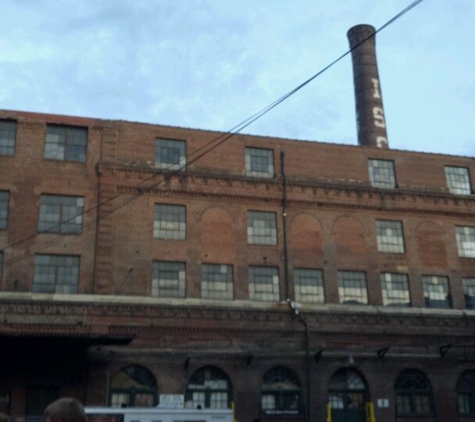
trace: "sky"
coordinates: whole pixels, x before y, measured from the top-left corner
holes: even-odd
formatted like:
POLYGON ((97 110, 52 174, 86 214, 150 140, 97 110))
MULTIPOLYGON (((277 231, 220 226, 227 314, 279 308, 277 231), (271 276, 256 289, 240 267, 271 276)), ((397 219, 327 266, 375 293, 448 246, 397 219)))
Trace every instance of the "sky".
MULTIPOLYGON (((410 4, 412 0, 35 0, 3 0, 0 45, 0 108, 4 109, 122 120, 223 131, 227 131, 303 82, 348 50, 347 29, 363 22, 378 28, 410 4)), ((475 0, 425 0, 400 19, 379 33, 376 40, 379 70, 390 148, 437 153, 475 156, 475 0)), ((285 138, 356 145, 357 141, 351 58, 348 56, 272 111, 245 129, 243 133, 285 138)))

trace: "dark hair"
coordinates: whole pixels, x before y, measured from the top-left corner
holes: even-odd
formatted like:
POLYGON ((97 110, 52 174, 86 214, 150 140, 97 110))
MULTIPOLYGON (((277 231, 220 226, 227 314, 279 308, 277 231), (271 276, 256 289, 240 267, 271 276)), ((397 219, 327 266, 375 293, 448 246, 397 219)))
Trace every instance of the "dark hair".
POLYGON ((86 422, 86 417, 84 409, 82 405, 78 400, 71 398, 60 398, 47 406, 44 412, 44 418, 49 420, 49 422, 86 422))
POLYGON ((8 415, 4 414, 5 413, 0 413, 0 422, 9 422, 9 418, 8 415))

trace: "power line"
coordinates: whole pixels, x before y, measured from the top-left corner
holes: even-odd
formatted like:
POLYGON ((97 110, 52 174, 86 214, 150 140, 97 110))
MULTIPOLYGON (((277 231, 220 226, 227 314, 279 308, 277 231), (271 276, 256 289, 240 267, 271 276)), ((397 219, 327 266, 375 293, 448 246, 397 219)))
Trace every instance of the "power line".
MULTIPOLYGON (((207 143, 190 154, 187 158, 197 156, 189 160, 183 166, 175 170, 169 171, 177 164, 172 164, 167 168, 153 174, 136 185, 135 188, 139 189, 138 193, 123 202, 102 216, 97 215, 88 224, 83 224, 83 228, 96 223, 114 212, 130 203, 139 197, 162 184, 184 170, 189 166, 197 161, 259 119, 310 83, 325 72, 335 65, 358 47, 395 22, 423 1, 424 0, 415 0, 400 12, 385 23, 371 34, 363 39, 318 72, 270 104, 207 143), (154 179, 160 175, 164 175, 164 178, 158 182, 144 188, 139 188, 145 183, 154 179)), ((120 197, 123 193, 118 194, 102 202, 98 203, 77 215, 59 223, 51 228, 55 228, 74 219, 78 216, 84 216, 88 213, 95 210, 120 197)), ((6 246, 4 250, 15 247, 22 243, 29 241, 40 235, 40 232, 6 246)), ((37 254, 34 252, 5 262, 4 266, 12 265, 28 257, 37 254)), ((53 246, 55 243, 59 243, 72 234, 67 234, 60 238, 48 243, 47 247, 53 246)))

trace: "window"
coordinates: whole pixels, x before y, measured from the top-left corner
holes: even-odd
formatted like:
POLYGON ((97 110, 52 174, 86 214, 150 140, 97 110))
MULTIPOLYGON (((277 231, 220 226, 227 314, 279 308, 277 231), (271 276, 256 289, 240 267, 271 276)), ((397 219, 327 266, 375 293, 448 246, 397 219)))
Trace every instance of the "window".
POLYGON ((185 297, 185 262, 177 262, 155 261, 153 265, 152 295, 156 297, 176 297, 181 298, 185 297))
POLYGON ((8 224, 9 202, 9 192, 4 191, 0 191, 0 229, 6 229, 8 224))
POLYGON ((269 245, 277 245, 276 213, 270 212, 248 211, 248 225, 247 229, 248 235, 248 244, 269 245))
POLYGON ((228 376, 220 369, 209 365, 198 370, 191 376, 189 380, 185 397, 185 407, 195 409, 199 408, 210 409, 225 409, 231 407, 232 393, 231 383, 228 376))
POLYGON ((303 409, 301 397, 301 391, 300 382, 295 372, 288 368, 282 366, 272 368, 265 373, 262 379, 261 394, 261 410, 263 414, 267 416, 286 415, 297 415, 301 414, 303 409))
POLYGON ((465 300, 465 304, 467 309, 475 309, 475 278, 462 278, 462 282, 465 300))
POLYGON ((186 164, 186 141, 163 139, 157 138, 155 142, 156 147, 155 166, 162 169, 175 170, 183 168, 186 164))
POLYGON ((70 294, 78 292, 79 272, 79 266, 80 260, 79 256, 55 255, 36 255, 35 260, 35 269, 33 287, 33 292, 48 293, 57 293, 70 294))
POLYGON ((47 125, 47 131, 44 157, 47 159, 65 161, 85 162, 87 153, 87 129, 83 128, 51 125, 47 125))
POLYGON ((369 174, 371 185, 378 188, 394 189, 396 187, 396 183, 394 166, 394 162, 386 160, 369 159, 368 163, 369 169, 369 174))
POLYGON ((256 300, 276 302, 279 301, 279 281, 278 268, 274 267, 249 266, 249 295, 251 300, 256 300))
POLYGON ((340 303, 349 304, 367 304, 368 302, 366 283, 366 276, 364 272, 344 271, 338 271, 339 281, 339 291, 340 303))
POLYGON ((318 269, 310 269, 296 268, 294 271, 295 297, 297 302, 314 303, 324 303, 323 272, 318 269))
POLYGON ((154 238, 164 239, 181 240, 186 240, 186 206, 175 205, 155 204, 154 238))
POLYGON ((274 161, 273 150, 267 149, 254 148, 248 147, 245 151, 245 163, 246 173, 248 176, 252 176, 266 178, 274 178, 274 161))
POLYGON ((343 368, 336 371, 332 376, 329 383, 329 400, 333 420, 365 420, 365 408, 368 397, 367 386, 366 382, 362 376, 354 370, 350 368, 343 368))
POLYGON ((82 197, 50 195, 41 195, 40 204, 40 212, 38 229, 40 232, 59 233, 81 233, 83 220, 84 198, 82 197))
POLYGON ((426 275, 422 277, 424 294, 425 303, 426 307, 431 308, 442 308, 442 309, 451 307, 451 300, 449 291, 448 278, 443 276, 438 276, 426 275))
POLYGON ((431 386, 428 380, 424 374, 416 370, 412 370, 408 369, 400 373, 395 382, 396 406, 396 412, 398 417, 409 416, 417 417, 428 416, 432 416, 434 413, 434 406, 431 386))
POLYGON ((136 365, 129 365, 117 373, 112 379, 110 385, 110 390, 109 405, 112 407, 154 407, 157 402, 157 384, 154 375, 146 368, 136 365))
POLYGON ((475 258, 475 227, 466 227, 456 226, 456 237, 459 257, 471 258, 475 258))
POLYGON ((202 264, 202 298, 209 299, 216 299, 233 300, 233 265, 206 264, 202 264))
POLYGON ((402 222, 394 221, 376 220, 378 252, 395 253, 404 253, 404 240, 403 235, 402 222))
POLYGON ((13 121, 4 120, 0 120, 0 155, 13 156, 15 152, 15 145, 16 135, 17 123, 13 121))
POLYGON ((380 277, 382 286, 383 304, 385 306, 410 307, 410 295, 408 285, 408 278, 406 274, 388 273, 381 273, 380 277))
POLYGON ((470 180, 469 168, 459 167, 445 166, 445 171, 447 186, 450 193, 460 195, 471 195, 472 191, 470 180))
POLYGON ((467 416, 471 415, 473 417, 475 414, 475 371, 471 370, 472 371, 467 371, 461 374, 457 382, 456 390, 457 394, 458 409, 461 416, 467 416))

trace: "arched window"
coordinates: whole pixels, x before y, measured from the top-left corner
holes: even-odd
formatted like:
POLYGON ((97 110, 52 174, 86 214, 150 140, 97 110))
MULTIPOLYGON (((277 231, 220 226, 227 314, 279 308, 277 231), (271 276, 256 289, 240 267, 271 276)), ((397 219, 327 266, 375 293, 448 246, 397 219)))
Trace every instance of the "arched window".
POLYGON ((367 386, 365 380, 359 373, 352 369, 348 368, 343 368, 336 371, 331 378, 329 384, 329 401, 332 412, 332 417, 336 420, 350 421, 351 420, 364 420, 366 413, 365 408, 365 404, 368 400, 367 386))
POLYGON ((405 370, 400 373, 395 382, 396 408, 397 416, 434 416, 434 404, 431 385, 428 379, 422 372, 415 370, 405 370))
POLYGON ((475 371, 466 371, 460 375, 458 380, 456 388, 457 393, 458 407, 460 415, 466 416, 475 414, 475 371))
POLYGON ((230 408, 232 392, 231 385, 229 378, 221 369, 211 366, 207 366, 196 371, 190 378, 186 393, 186 408, 206 408, 217 409, 230 408))
POLYGON ((110 406, 115 407, 152 407, 156 405, 157 401, 157 385, 154 375, 146 368, 136 365, 130 365, 120 370, 112 379, 110 385, 110 406))
POLYGON ((266 372, 262 378, 261 395, 261 412, 265 415, 269 416, 274 415, 296 415, 302 413, 302 408, 300 382, 295 372, 288 368, 282 366, 273 368, 266 372))

